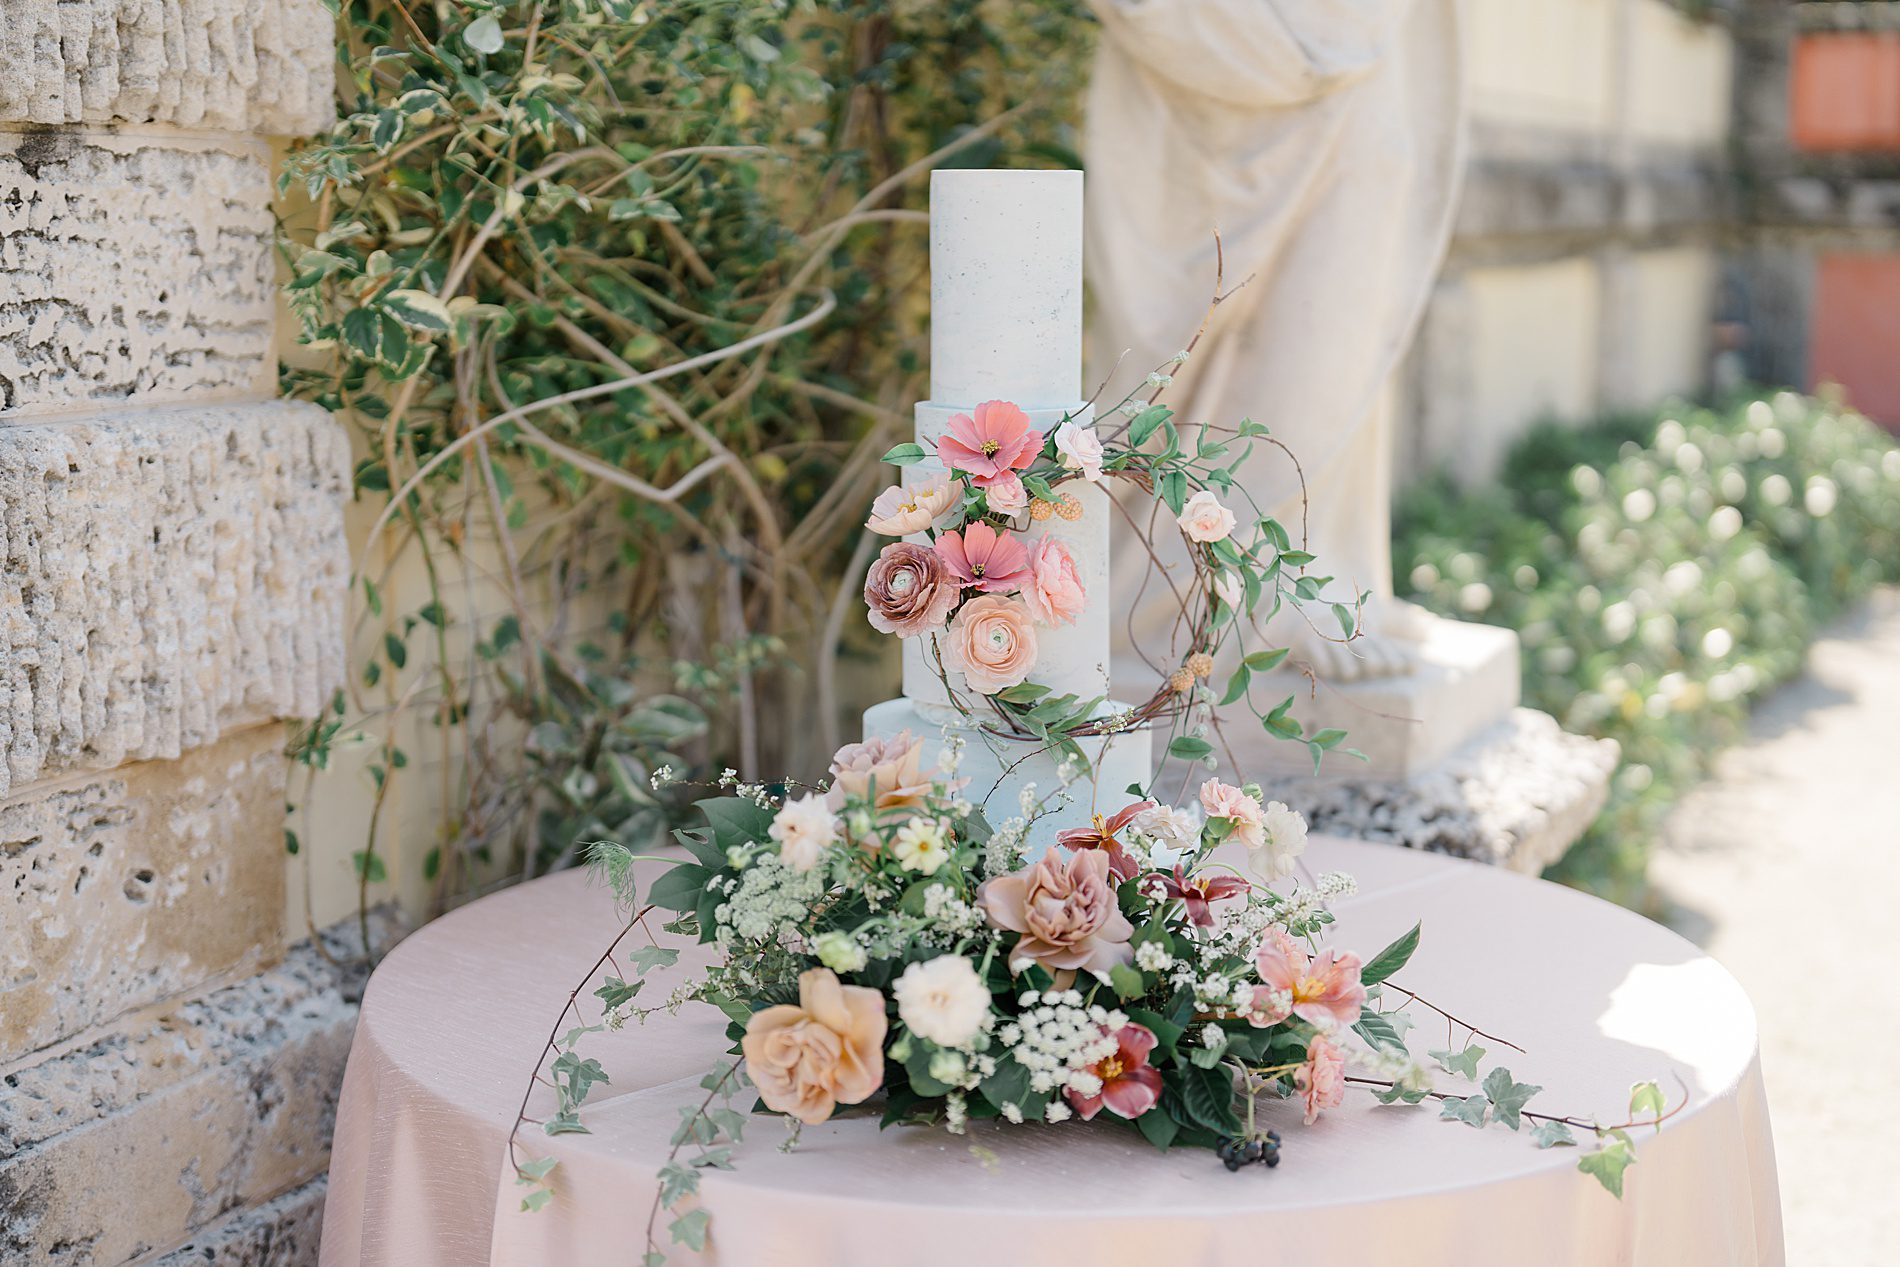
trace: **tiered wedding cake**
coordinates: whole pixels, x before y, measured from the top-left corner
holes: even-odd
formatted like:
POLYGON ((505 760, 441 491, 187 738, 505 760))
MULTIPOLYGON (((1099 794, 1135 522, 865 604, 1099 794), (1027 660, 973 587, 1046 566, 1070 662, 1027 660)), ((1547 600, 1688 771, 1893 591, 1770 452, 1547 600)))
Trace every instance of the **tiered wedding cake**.
MULTIPOLYGON (((1094 413, 1081 394, 1083 177, 1079 172, 956 170, 934 172, 931 184, 931 397, 915 406, 916 441, 930 456, 907 469, 906 478, 943 470, 935 455, 938 440, 957 416, 969 416, 984 402, 1007 401, 1021 408, 1033 430, 1050 437, 1066 419, 1086 428, 1094 413)), ((950 701, 944 678, 963 698, 981 703, 981 692, 964 690, 963 676, 933 654, 930 636, 904 638, 904 695, 868 709, 863 723, 867 739, 912 732, 925 738, 927 761, 934 760, 949 736, 963 741, 957 775, 968 780, 964 793, 998 823, 1016 814, 1020 789, 1033 782, 1041 799, 1060 788, 1063 752, 1030 737, 997 734, 993 719, 964 712, 950 701)), ((1060 486, 1074 501, 1065 512, 1034 519, 1020 536, 1032 551, 1042 537, 1056 537, 1068 549, 1086 597, 1086 609, 1073 623, 1040 628, 1030 681, 1058 695, 1101 700, 1098 716, 1126 710, 1108 700, 1111 614, 1108 556, 1112 504, 1102 486, 1078 478, 1060 486)), ((1038 851, 1062 829, 1087 825, 1093 812, 1111 813, 1126 803, 1125 788, 1150 780, 1152 747, 1147 729, 1078 740, 1092 769, 1070 788, 1070 799, 1034 823, 1028 840, 1038 851)))

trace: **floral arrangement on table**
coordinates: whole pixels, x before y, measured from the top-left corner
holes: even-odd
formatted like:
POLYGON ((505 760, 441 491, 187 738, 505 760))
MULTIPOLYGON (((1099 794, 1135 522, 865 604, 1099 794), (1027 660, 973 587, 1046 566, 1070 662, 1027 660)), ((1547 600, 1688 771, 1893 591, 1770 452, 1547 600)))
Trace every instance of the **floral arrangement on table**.
MULTIPOLYGON (((1192 774, 1213 750, 1199 732, 1213 711, 1212 657, 1260 612, 1326 600, 1277 522, 1258 516, 1245 541, 1217 492, 1233 483, 1227 443, 1206 436, 1186 450, 1167 411, 1150 400, 1116 410, 1128 423, 1110 438, 1069 421, 1045 439, 1006 401, 954 420, 937 448, 947 472, 908 482, 878 498, 868 526, 894 538, 872 568, 864 590, 873 623, 893 634, 930 637, 941 662, 982 695, 961 705, 996 728, 1074 751, 1077 737, 1187 716, 1195 729, 1173 736, 1167 752, 1189 766, 1177 805, 1140 786, 1117 792, 1081 780, 1085 762, 1065 763, 1065 785, 1043 799, 1024 787, 1012 816, 993 827, 958 775, 962 740, 947 734, 938 764, 925 766, 922 737, 907 733, 840 748, 825 786, 775 788, 723 778, 724 795, 697 802, 706 825, 677 833, 691 858, 644 858, 610 842, 593 846, 590 860, 630 913, 626 928, 597 964, 601 1020, 550 1034, 548 1075, 559 1102, 544 1131, 584 1130, 579 1106, 606 1072, 576 1050, 586 1034, 701 1001, 726 1013, 733 1055, 706 1075, 701 1103, 684 1107, 649 1219, 645 1264, 662 1262, 661 1212, 669 1244, 704 1247, 709 1215, 690 1200, 705 1169, 728 1167, 745 1129, 744 1096, 802 1128, 850 1111, 962 1133, 980 1119, 1042 1128, 1074 1121, 1119 1122, 1158 1148, 1207 1147, 1231 1170, 1279 1164, 1282 1144, 1262 1105, 1291 1098, 1307 1124, 1359 1086, 1385 1104, 1437 1102, 1445 1119, 1526 1131, 1539 1148, 1596 1142, 1579 1164, 1619 1196, 1635 1127, 1670 1115, 1655 1083, 1633 1088, 1629 1120, 1610 1124, 1527 1109, 1540 1088, 1481 1062, 1497 1039, 1397 983, 1421 939, 1418 926, 1373 954, 1324 944, 1332 902, 1356 887, 1340 873, 1295 882, 1307 825, 1255 787, 1192 774), (1114 474, 1152 489, 1189 545, 1195 573, 1183 596, 1180 661, 1151 699, 1126 715, 1094 716, 1096 701, 1049 700, 1026 680, 1039 627, 1076 618, 1086 597, 1060 541, 1020 541, 1021 522, 1064 512, 1063 482, 1114 474), (624 940, 653 919, 717 948, 716 962, 648 1007, 639 1001, 648 974, 679 959, 656 941, 617 957, 624 940), (1039 854, 1027 845, 1032 824, 1078 794, 1089 797, 1090 817, 1039 854), (1422 1063, 1405 1045, 1415 1006, 1444 1018, 1448 1042, 1422 1063), (1470 1081, 1463 1095, 1436 1088, 1437 1073, 1470 1081)), ((1286 702, 1255 714, 1270 733, 1308 744, 1317 761, 1341 736, 1302 733, 1286 702)), ((530 1209, 547 1201, 554 1159, 513 1158, 530 1209)), ((1247 699, 1252 675, 1285 652, 1240 654, 1220 702, 1247 699)), ((1354 636, 1356 607, 1335 605, 1342 638, 1354 636)), ((915 463, 922 453, 900 445, 891 460, 915 463)), ((1243 423, 1239 440, 1271 439, 1243 423)))

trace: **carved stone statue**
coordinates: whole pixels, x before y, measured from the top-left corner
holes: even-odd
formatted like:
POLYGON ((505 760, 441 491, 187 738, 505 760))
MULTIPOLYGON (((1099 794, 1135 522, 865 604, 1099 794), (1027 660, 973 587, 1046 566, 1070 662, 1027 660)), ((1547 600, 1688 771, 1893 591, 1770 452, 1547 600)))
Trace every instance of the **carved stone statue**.
MULTIPOLYGON (((1295 615, 1270 631, 1323 681, 1339 683, 1411 673, 1433 619, 1392 598, 1389 517, 1392 452, 1390 386, 1444 252, 1462 159, 1462 83, 1455 0, 1092 0, 1104 28, 1087 109, 1086 155, 1091 184, 1087 252, 1095 305, 1089 372, 1092 385, 1126 352, 1122 373, 1145 372, 1173 353, 1202 320, 1216 271, 1215 231, 1223 238, 1226 286, 1244 284, 1217 308, 1199 345, 1165 395, 1181 422, 1232 425, 1246 415, 1270 427, 1302 463, 1310 504, 1303 517, 1295 466, 1280 451, 1260 447, 1242 475, 1257 505, 1307 540, 1321 570, 1368 594, 1361 637, 1345 644, 1334 627, 1316 631, 1295 615)), ((1117 575, 1115 592, 1127 602, 1140 579, 1117 575)), ((1141 551, 1120 550, 1118 567, 1145 567, 1141 551)))

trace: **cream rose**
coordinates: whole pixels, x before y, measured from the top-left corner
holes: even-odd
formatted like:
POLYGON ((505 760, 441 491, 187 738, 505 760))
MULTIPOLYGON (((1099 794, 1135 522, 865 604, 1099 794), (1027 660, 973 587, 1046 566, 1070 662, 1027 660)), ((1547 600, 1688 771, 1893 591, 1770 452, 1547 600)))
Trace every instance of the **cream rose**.
POLYGON ((812 1125, 829 1119, 838 1104, 856 1104, 868 1098, 883 1083, 883 1044, 887 1031, 884 997, 876 989, 843 985, 831 969, 813 968, 799 976, 800 1004, 769 1007, 751 1016, 741 1043, 748 1073, 766 1106, 812 1125))
POLYGON ((779 844, 781 860, 788 869, 800 873, 810 871, 819 861, 825 849, 837 839, 839 822, 822 795, 811 793, 796 800, 788 800, 775 816, 769 830, 770 837, 779 844))
POLYGON ((1032 616, 1044 626, 1073 623, 1084 611, 1086 597, 1073 556, 1059 539, 1049 536, 1039 538, 1029 552, 1032 577, 1022 588, 1021 595, 1032 616))
POLYGON ((989 510, 1007 516, 1016 516, 1028 507, 1027 490, 1019 477, 1013 471, 1003 473, 992 480, 984 489, 989 510))
POLYGON ((1230 537, 1237 520, 1232 511, 1223 506, 1211 490, 1200 490, 1187 500, 1177 520, 1182 531, 1192 541, 1210 544, 1230 537))
POLYGON ((1104 447, 1095 428, 1084 428, 1070 421, 1061 424, 1055 433, 1054 443, 1065 468, 1078 471, 1090 482, 1100 482, 1103 476, 1104 447))
POLYGON ((971 688, 987 696, 1025 681, 1038 653, 1038 644, 1029 609, 1016 599, 990 594, 967 601, 949 627, 946 638, 946 663, 961 674, 971 688))
POLYGON ((944 955, 926 962, 910 964, 892 987, 899 1016, 914 1034, 945 1047, 963 1047, 977 1035, 990 1011, 991 993, 969 960, 957 955, 944 955))
POLYGON ((947 475, 942 473, 887 488, 874 500, 867 526, 871 531, 890 536, 905 536, 924 531, 955 507, 960 495, 960 486, 947 475))

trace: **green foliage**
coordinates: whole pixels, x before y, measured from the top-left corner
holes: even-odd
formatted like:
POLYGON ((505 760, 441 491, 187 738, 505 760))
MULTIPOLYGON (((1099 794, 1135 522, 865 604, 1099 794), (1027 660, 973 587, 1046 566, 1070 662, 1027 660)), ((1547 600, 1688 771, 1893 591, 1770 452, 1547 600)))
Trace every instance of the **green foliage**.
POLYGON ((587 839, 660 839, 686 808, 637 790, 649 770, 672 757, 677 769, 808 769, 842 707, 829 672, 792 672, 835 655, 824 623, 888 449, 923 391, 926 156, 940 165, 1074 165, 1067 120, 1091 43, 1076 0, 890 6, 853 0, 340 1, 340 116, 334 131, 294 150, 285 165, 287 292, 303 341, 283 375, 288 394, 319 402, 360 427, 355 494, 379 513, 360 594, 372 628, 350 694, 299 736, 298 759, 321 770, 335 748, 406 715, 440 731, 444 814, 439 899, 475 882, 480 864, 536 870, 566 862, 587 839), (652 703, 670 689, 690 703, 652 703))
POLYGON ((1466 493, 1441 480, 1416 489, 1402 503, 1395 532, 1395 574, 1410 596, 1441 613, 1516 628, 1523 642, 1525 703, 1552 713, 1569 730, 1618 739, 1625 757, 1606 812, 1552 875, 1631 904, 1641 902, 1648 845, 1669 805, 1721 747, 1740 737, 1750 703, 1797 672, 1815 626, 1883 581, 1900 577, 1900 449, 1866 419, 1822 401, 1781 393, 1715 409, 1678 406, 1657 417, 1612 419, 1583 430, 1545 426, 1517 445, 1496 485, 1466 493))

